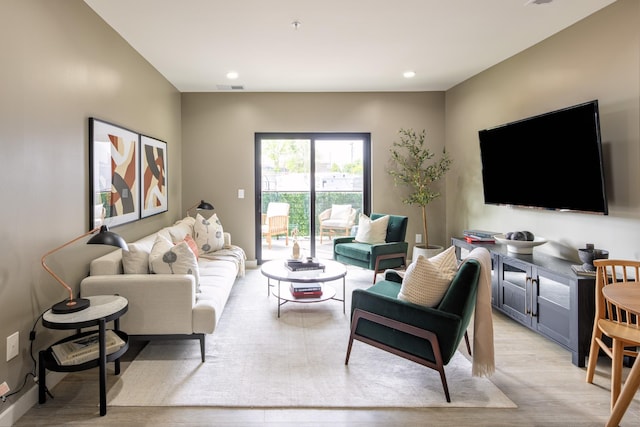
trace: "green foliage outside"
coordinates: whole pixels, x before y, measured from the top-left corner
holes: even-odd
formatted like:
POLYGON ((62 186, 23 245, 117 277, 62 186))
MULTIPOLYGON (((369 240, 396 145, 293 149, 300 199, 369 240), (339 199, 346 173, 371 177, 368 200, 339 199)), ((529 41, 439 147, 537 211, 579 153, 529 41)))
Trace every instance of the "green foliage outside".
MULTIPOLYGON (((291 231, 297 227, 300 236, 310 236, 310 194, 307 192, 264 192, 262 199, 262 212, 266 212, 269 202, 280 202, 289 203, 290 207, 289 220, 289 227, 291 231)), ((334 204, 350 204, 361 213, 362 209, 362 192, 316 192, 316 199, 317 204, 316 211, 316 215, 329 208, 334 204)))

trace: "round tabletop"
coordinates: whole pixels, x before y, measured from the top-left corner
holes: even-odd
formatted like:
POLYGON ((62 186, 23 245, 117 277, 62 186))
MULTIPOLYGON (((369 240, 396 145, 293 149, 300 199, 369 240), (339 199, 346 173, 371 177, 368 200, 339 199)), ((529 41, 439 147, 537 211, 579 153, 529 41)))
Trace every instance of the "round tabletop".
POLYGON ((326 260, 322 259, 317 261, 325 266, 324 271, 320 270, 315 270, 299 271, 293 272, 285 266, 286 260, 275 260, 264 263, 261 268, 262 275, 275 280, 292 282, 297 283, 314 283, 337 280, 346 276, 347 272, 345 265, 339 262, 331 260, 326 260))
POLYGON ((624 283, 613 283, 603 287, 602 292, 606 299, 626 310, 634 313, 640 315, 640 284, 624 283))
POLYGON ((116 295, 101 295, 97 296, 86 297, 90 302, 89 307, 80 311, 64 314, 56 314, 49 310, 43 314, 43 325, 52 329, 74 329, 95 326, 99 320, 111 321, 116 319, 123 315, 128 309, 128 302, 126 298, 116 295))

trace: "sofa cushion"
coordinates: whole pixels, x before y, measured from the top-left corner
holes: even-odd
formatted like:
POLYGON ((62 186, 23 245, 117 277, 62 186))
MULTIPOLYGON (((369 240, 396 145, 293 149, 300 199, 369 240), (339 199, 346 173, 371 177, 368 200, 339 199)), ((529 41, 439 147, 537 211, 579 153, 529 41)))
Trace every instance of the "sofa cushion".
POLYGON ((194 226, 194 237, 200 253, 207 253, 214 252, 223 248, 224 244, 224 234, 222 225, 216 214, 214 214, 208 219, 206 219, 199 214, 197 214, 194 226))
POLYGON ((198 263, 194 253, 192 252, 187 243, 183 241, 175 245, 162 235, 158 235, 149 256, 149 268, 152 274, 189 274, 194 276, 197 287, 199 283, 199 272, 198 263))
POLYGON ((122 258, 123 270, 125 274, 149 274, 149 249, 143 245, 135 243, 128 244, 128 250, 122 249, 122 258))
POLYGON ((431 258, 426 258, 422 255, 418 256, 417 260, 409 265, 404 276, 398 299, 421 305, 428 307, 434 307, 439 304, 447 290, 457 270, 457 260, 455 254, 455 249, 452 245, 451 247, 439 254, 431 258))
POLYGON ((356 235, 355 240, 362 243, 377 244, 385 243, 389 218, 388 214, 377 219, 373 220, 361 213, 359 216, 359 223, 356 235))
POLYGON ((335 253, 349 258, 355 259, 366 262, 370 261, 371 255, 371 245, 363 243, 354 242, 352 243, 342 243, 334 246, 335 253))

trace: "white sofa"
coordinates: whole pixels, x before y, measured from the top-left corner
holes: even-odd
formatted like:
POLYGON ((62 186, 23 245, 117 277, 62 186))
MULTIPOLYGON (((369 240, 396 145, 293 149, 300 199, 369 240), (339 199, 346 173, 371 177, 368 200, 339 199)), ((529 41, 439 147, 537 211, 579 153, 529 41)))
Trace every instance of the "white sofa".
MULTIPOLYGON (((122 259, 123 250, 119 249, 91 261, 89 276, 82 280, 80 287, 81 296, 116 294, 126 297, 129 303, 128 311, 120 320, 120 328, 129 335, 131 339, 200 339, 202 361, 204 361, 205 334, 212 334, 222 313, 236 278, 244 275, 245 255, 241 248, 231 245, 230 233, 224 233, 224 248, 211 253, 200 254, 198 259, 199 287, 193 274, 157 274, 147 273, 125 274, 122 259)), ((175 243, 183 240, 188 233, 193 237, 195 219, 188 216, 172 226, 164 228, 129 245, 150 252, 158 235, 162 235, 175 243)))

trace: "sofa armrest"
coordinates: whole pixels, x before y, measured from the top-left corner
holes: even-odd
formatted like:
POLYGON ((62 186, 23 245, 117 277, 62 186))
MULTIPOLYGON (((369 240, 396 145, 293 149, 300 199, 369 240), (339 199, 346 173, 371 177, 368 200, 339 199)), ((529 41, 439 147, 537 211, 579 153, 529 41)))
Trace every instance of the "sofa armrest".
POLYGON ((123 331, 132 335, 159 334, 189 334, 193 333, 192 311, 196 301, 196 286, 194 277, 190 275, 152 274, 123 274, 121 275, 108 275, 90 276, 83 279, 80 285, 80 292, 83 297, 99 295, 119 295, 124 297, 129 301, 128 311, 121 319, 120 325, 123 331))
POLYGON ((371 251, 372 259, 374 259, 378 256, 383 255, 397 253, 404 253, 406 256, 408 249, 408 242, 390 242, 388 243, 376 244, 371 246, 371 251))
POLYGON ((338 244, 345 243, 350 243, 354 242, 355 238, 354 236, 347 236, 345 237, 335 237, 333 243, 334 241, 334 246, 338 244))

